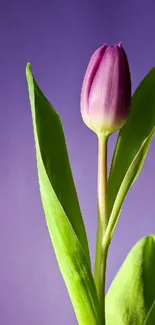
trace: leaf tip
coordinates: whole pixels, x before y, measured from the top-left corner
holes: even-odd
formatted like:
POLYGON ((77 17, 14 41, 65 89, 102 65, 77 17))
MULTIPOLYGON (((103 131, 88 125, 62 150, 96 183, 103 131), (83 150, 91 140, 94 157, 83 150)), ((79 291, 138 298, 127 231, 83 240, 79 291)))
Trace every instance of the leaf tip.
POLYGON ((31 74, 32 74, 31 71, 31 64, 28 62, 26 65, 26 75, 31 74))
POLYGON ((155 235, 154 234, 150 234, 146 237, 148 237, 148 241, 149 239, 150 241, 155 242, 155 235))

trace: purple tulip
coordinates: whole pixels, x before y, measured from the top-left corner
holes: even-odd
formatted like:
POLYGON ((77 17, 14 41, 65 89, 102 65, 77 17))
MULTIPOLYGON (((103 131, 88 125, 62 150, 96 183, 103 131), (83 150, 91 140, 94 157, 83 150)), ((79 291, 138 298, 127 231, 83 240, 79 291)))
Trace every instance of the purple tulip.
POLYGON ((110 46, 104 45, 95 51, 91 58, 86 71, 81 92, 81 111, 82 117, 86 125, 99 135, 102 134, 108 135, 116 131, 122 127, 126 121, 130 110, 131 98, 131 83, 129 66, 126 54, 120 42, 118 45, 110 46))

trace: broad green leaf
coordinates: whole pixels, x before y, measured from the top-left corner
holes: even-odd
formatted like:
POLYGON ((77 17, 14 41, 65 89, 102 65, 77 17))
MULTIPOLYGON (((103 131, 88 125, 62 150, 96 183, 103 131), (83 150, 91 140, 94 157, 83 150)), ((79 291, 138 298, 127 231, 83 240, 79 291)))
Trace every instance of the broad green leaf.
POLYGON ((144 323, 144 325, 154 325, 155 323, 155 299, 149 311, 146 319, 144 323))
POLYGON ((54 191, 75 232, 82 247, 85 255, 90 266, 90 258, 88 244, 86 234, 82 217, 74 184, 68 156, 64 134, 61 122, 59 116, 45 97, 37 85, 34 79, 32 79, 29 64, 27 67, 27 75, 29 90, 32 112, 33 122, 35 129, 36 135, 38 139, 38 143, 41 155, 46 172, 54 191))
POLYGON ((135 180, 138 176, 141 170, 150 145, 152 139, 155 133, 155 126, 152 131, 142 144, 142 145, 132 162, 129 167, 122 182, 117 194, 111 214, 106 231, 105 238, 104 236, 103 243, 108 237, 111 240, 116 224, 118 220, 122 205, 123 201, 128 190, 131 187, 135 180))
POLYGON ((124 262, 113 281, 110 287, 106 296, 106 300, 105 304, 106 310, 106 325, 144 325, 144 321, 145 321, 149 311, 155 299, 155 235, 150 235, 143 238, 132 248, 124 262))
POLYGON ((102 314, 98 299, 95 285, 91 271, 88 246, 86 236, 78 203, 75 189, 69 164, 68 156, 62 126, 59 117, 45 97, 37 85, 30 70, 30 64, 27 64, 26 71, 29 93, 32 115, 36 152, 40 190, 43 207, 50 236, 53 244, 59 267, 69 293, 79 325, 102 325, 102 314))
MULTIPOLYGON (((112 161, 112 162, 108 179, 108 217, 109 219, 117 196, 117 204, 119 199, 117 194, 120 189, 121 185, 125 178, 128 182, 128 186, 125 188, 124 197, 126 196, 127 192, 138 176, 143 164, 140 159, 134 162, 138 165, 134 167, 134 177, 133 174, 131 178, 135 180, 130 182, 128 177, 126 175, 131 165, 136 158, 137 155, 144 142, 150 137, 150 134, 152 134, 155 127, 155 68, 153 68, 144 79, 139 86, 135 92, 132 98, 131 112, 127 121, 121 130, 120 130, 112 161)), ((144 163, 144 157, 142 154, 141 157, 144 163)), ((120 207, 123 202, 120 198, 120 207)), ((148 141, 148 148, 150 144, 150 141, 148 141)), ((145 147, 145 151, 149 150, 145 147)))

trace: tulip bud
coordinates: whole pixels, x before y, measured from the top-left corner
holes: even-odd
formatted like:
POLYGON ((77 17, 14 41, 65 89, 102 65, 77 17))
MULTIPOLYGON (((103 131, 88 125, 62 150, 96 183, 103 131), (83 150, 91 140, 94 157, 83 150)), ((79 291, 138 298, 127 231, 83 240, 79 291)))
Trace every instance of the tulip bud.
POLYGON ((130 110, 131 96, 131 83, 129 67, 127 57, 121 43, 117 45, 112 46, 104 45, 95 51, 91 58, 86 71, 81 92, 81 112, 83 120, 87 126, 93 130, 98 135, 102 134, 107 136, 112 133, 120 129, 126 121, 130 110))

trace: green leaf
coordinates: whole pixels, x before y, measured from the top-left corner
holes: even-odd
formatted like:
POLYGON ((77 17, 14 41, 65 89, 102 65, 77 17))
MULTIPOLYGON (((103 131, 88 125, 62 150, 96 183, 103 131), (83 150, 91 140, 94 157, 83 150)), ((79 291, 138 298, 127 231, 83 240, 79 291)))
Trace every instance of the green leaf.
POLYGON ((74 230, 82 247, 86 257, 90 266, 90 258, 88 244, 85 230, 83 221, 74 184, 67 151, 64 134, 62 126, 60 119, 58 115, 51 105, 47 100, 39 88, 31 74, 29 63, 26 70, 32 113, 33 123, 35 134, 35 140, 38 141, 39 148, 43 164, 52 187, 74 230))
POLYGON ((121 130, 120 130, 112 161, 112 162, 108 179, 108 219, 111 218, 111 212, 113 215, 113 229, 110 230, 113 231, 115 226, 118 219, 118 213, 119 213, 125 197, 129 189, 135 181, 139 174, 143 165, 147 152, 155 130, 155 68, 153 68, 144 79, 139 86, 135 92, 132 98, 131 112, 127 121, 121 130), (132 172, 129 176, 129 170, 130 172, 132 168, 132 172), (124 189, 121 188, 123 183, 124 189), (146 148, 144 150, 143 144, 146 148), (129 183, 125 185, 124 182, 129 183), (115 214, 115 208, 117 211, 115 214), (134 163, 134 167, 132 166, 134 163), (131 180, 129 179, 131 176, 131 180), (115 202, 117 199, 117 203, 115 202))
POLYGON ((109 237, 111 241, 111 239, 116 225, 119 217, 123 201, 129 188, 130 188, 140 173, 141 170, 146 156, 149 148, 149 146, 155 133, 155 128, 153 128, 153 129, 149 135, 144 141, 141 146, 138 152, 134 158, 127 171, 116 196, 112 212, 111 213, 110 219, 107 227, 105 236, 102 242, 106 241, 109 237))
POLYGON ((110 287, 106 296, 106 300, 105 304, 106 308, 106 325, 144 325, 144 321, 145 321, 149 311, 155 299, 155 235, 150 235, 143 238, 132 248, 124 262, 113 281, 110 287))
POLYGON ((144 325, 154 325, 155 323, 155 299, 149 311, 146 319, 144 323, 144 325))
POLYGON ((76 315, 78 321, 80 325, 102 325, 102 314, 98 299, 95 285, 91 271, 89 253, 87 240, 73 180, 68 157, 63 130, 59 117, 45 97, 37 85, 30 70, 30 64, 27 64, 26 71, 29 93, 32 115, 36 152, 40 190, 43 207, 50 236, 53 244, 59 267, 69 293, 76 315))

